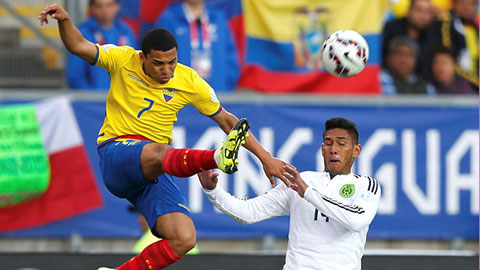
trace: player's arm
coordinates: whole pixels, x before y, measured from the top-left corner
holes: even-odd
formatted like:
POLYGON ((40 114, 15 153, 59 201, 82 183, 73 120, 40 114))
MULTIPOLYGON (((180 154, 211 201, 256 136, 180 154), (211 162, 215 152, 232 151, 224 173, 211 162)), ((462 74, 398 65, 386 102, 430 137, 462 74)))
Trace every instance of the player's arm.
POLYGON ((47 16, 49 15, 58 21, 59 31, 62 41, 68 51, 69 50, 72 54, 76 55, 85 60, 89 63, 94 63, 97 55, 97 49, 96 45, 85 39, 77 28, 73 24, 69 15, 60 5, 56 4, 51 4, 46 7, 41 13, 38 17, 42 26, 44 23, 48 23, 48 19, 47 16))
POLYGON ((360 195, 356 196, 354 201, 348 204, 345 204, 334 199, 332 195, 325 192, 325 190, 320 190, 308 186, 303 180, 300 174, 292 168, 286 168, 288 174, 286 177, 293 183, 290 187, 296 191, 302 197, 309 202, 325 215, 334 220, 340 223, 345 227, 355 231, 360 231, 362 230, 371 223, 377 211, 380 194, 381 193, 379 184, 376 180, 372 179, 373 182, 370 189, 369 189, 363 185, 360 190, 355 191, 360 195))
MULTIPOLYGON (((256 156, 257 156, 262 163, 264 171, 266 175, 269 179, 272 185, 275 186, 275 181, 273 177, 277 177, 281 180, 288 186, 289 184, 287 180, 284 176, 285 171, 283 167, 288 164, 283 161, 272 156, 269 152, 265 150, 251 133, 250 133, 248 137, 244 146, 251 152, 256 156)), ((211 117, 220 127, 225 133, 229 133, 233 126, 238 122, 238 118, 234 115, 230 113, 223 108, 219 113, 211 117)))
POLYGON ((198 174, 199 179, 209 200, 220 210, 236 221, 242 224, 251 224, 277 216, 288 215, 289 211, 288 189, 285 185, 281 184, 266 193, 251 199, 245 200, 234 197, 219 186, 217 186, 217 180, 218 173, 213 173, 212 169, 198 174))

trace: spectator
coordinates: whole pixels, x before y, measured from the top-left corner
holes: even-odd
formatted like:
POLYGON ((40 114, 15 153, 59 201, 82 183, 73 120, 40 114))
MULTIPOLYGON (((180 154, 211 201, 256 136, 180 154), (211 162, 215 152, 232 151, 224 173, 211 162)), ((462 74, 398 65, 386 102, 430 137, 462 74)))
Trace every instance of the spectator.
MULTIPOLYGON (((396 19, 386 23, 382 33, 382 48, 383 66, 386 67, 386 58, 388 45, 392 39, 398 36, 407 36, 411 39, 416 42, 419 49, 419 56, 423 48, 424 48, 427 34, 427 30, 433 20, 433 9, 430 0, 412 0, 408 10, 407 17, 396 19)), ((415 71, 417 75, 421 74, 423 63, 419 59, 416 64, 415 71)))
POLYGON ((409 94, 434 94, 434 90, 433 86, 429 85, 420 77, 414 73, 414 71, 418 56, 418 45, 410 38, 403 36, 393 38, 388 47, 386 61, 386 68, 382 70, 381 75, 382 91, 384 95, 409 94))
MULTIPOLYGON (((391 11, 391 16, 389 12, 387 15, 389 17, 393 17, 398 18, 405 17, 411 4, 411 0, 389 0, 389 4, 391 11)), ((433 12, 434 16, 436 16, 442 13, 447 12, 450 10, 452 4, 452 0, 431 0, 431 1, 433 8, 433 12)))
MULTIPOLYGON (((458 75, 470 82, 475 89, 478 89, 479 83, 479 72, 478 68, 479 58, 479 47, 478 38, 479 40, 478 26, 474 20, 477 13, 478 0, 454 0, 451 11, 440 16, 438 20, 434 22, 428 34, 427 39, 428 52, 425 56, 430 63, 433 49, 440 44, 451 49, 455 57, 457 63, 456 68, 458 75)), ((430 77, 431 72, 430 68, 427 73, 430 77)))
POLYGON ((174 34, 179 45, 178 57, 178 61, 196 70, 200 76, 206 80, 217 92, 229 92, 235 89, 239 76, 239 70, 238 59, 232 36, 229 29, 227 20, 223 13, 219 10, 215 9, 204 2, 204 0, 185 0, 179 3, 172 3, 159 18, 155 26, 165 28, 174 34))
POLYGON ((472 86, 465 80, 457 75, 455 71, 456 62, 452 51, 445 47, 439 47, 434 51, 432 59, 432 65, 433 85, 434 85, 436 94, 468 94, 472 95, 476 93, 475 92, 472 86))
MULTIPOLYGON (((83 36, 90 41, 101 45, 110 44, 134 46, 136 42, 133 32, 125 23, 121 22, 117 15, 119 8, 118 0, 90 0, 89 5, 89 12, 92 16, 78 27, 83 36)), ((66 72, 67 82, 70 88, 81 90, 108 90, 110 87, 110 78, 108 72, 99 67, 90 65, 89 63, 70 53, 68 53, 66 72)))

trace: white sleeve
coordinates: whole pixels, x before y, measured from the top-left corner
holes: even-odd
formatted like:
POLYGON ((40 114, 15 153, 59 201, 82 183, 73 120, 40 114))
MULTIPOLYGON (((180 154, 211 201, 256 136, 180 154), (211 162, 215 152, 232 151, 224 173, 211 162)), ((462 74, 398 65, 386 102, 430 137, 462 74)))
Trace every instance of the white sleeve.
POLYGON ((236 221, 242 224, 249 224, 254 223, 274 217, 289 214, 289 202, 287 188, 283 183, 281 183, 266 193, 251 199, 246 200, 237 198, 227 192, 218 185, 215 189, 211 190, 204 189, 204 191, 211 202, 220 210, 236 221))
POLYGON ((371 178, 374 183, 377 187, 368 189, 366 185, 361 185, 360 188, 359 193, 354 200, 347 204, 335 200, 333 195, 328 193, 328 189, 322 190, 312 187, 307 188, 304 194, 304 199, 311 203, 325 215, 342 224, 347 228, 356 231, 360 231, 371 223, 377 211, 381 191, 379 183, 375 179, 371 178))

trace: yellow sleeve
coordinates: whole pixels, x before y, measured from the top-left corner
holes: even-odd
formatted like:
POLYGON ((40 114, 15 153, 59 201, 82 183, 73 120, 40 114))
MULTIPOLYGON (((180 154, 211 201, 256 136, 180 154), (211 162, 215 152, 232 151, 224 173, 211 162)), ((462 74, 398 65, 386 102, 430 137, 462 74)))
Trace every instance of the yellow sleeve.
POLYGON ((220 103, 216 96, 214 89, 204 80, 197 74, 194 74, 194 79, 195 97, 193 101, 192 100, 192 105, 196 107, 199 112, 207 116, 213 116, 219 112, 221 107, 220 108, 220 103))
POLYGON ((108 44, 102 45, 96 44, 97 48, 97 57, 95 61, 95 65, 103 68, 109 72, 116 70, 121 67, 129 60, 132 55, 133 48, 126 46, 117 46, 112 44, 108 44))

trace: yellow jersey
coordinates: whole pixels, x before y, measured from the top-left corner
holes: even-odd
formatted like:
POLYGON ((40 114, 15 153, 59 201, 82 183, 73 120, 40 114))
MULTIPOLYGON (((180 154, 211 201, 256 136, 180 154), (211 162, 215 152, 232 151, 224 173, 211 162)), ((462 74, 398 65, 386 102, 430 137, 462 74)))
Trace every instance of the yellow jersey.
POLYGON ((208 116, 214 115, 220 111, 221 107, 213 89, 193 69, 178 63, 172 77, 168 83, 162 84, 157 82, 143 72, 143 64, 140 58, 139 51, 127 46, 117 46, 109 44, 101 46, 97 44, 97 58, 94 64, 107 70, 110 74, 111 84, 106 103, 106 114, 104 122, 97 139, 97 143, 100 144, 110 139, 124 135, 139 135, 159 143, 171 143, 173 125, 177 120, 177 112, 185 106, 191 103, 201 113, 208 116))

